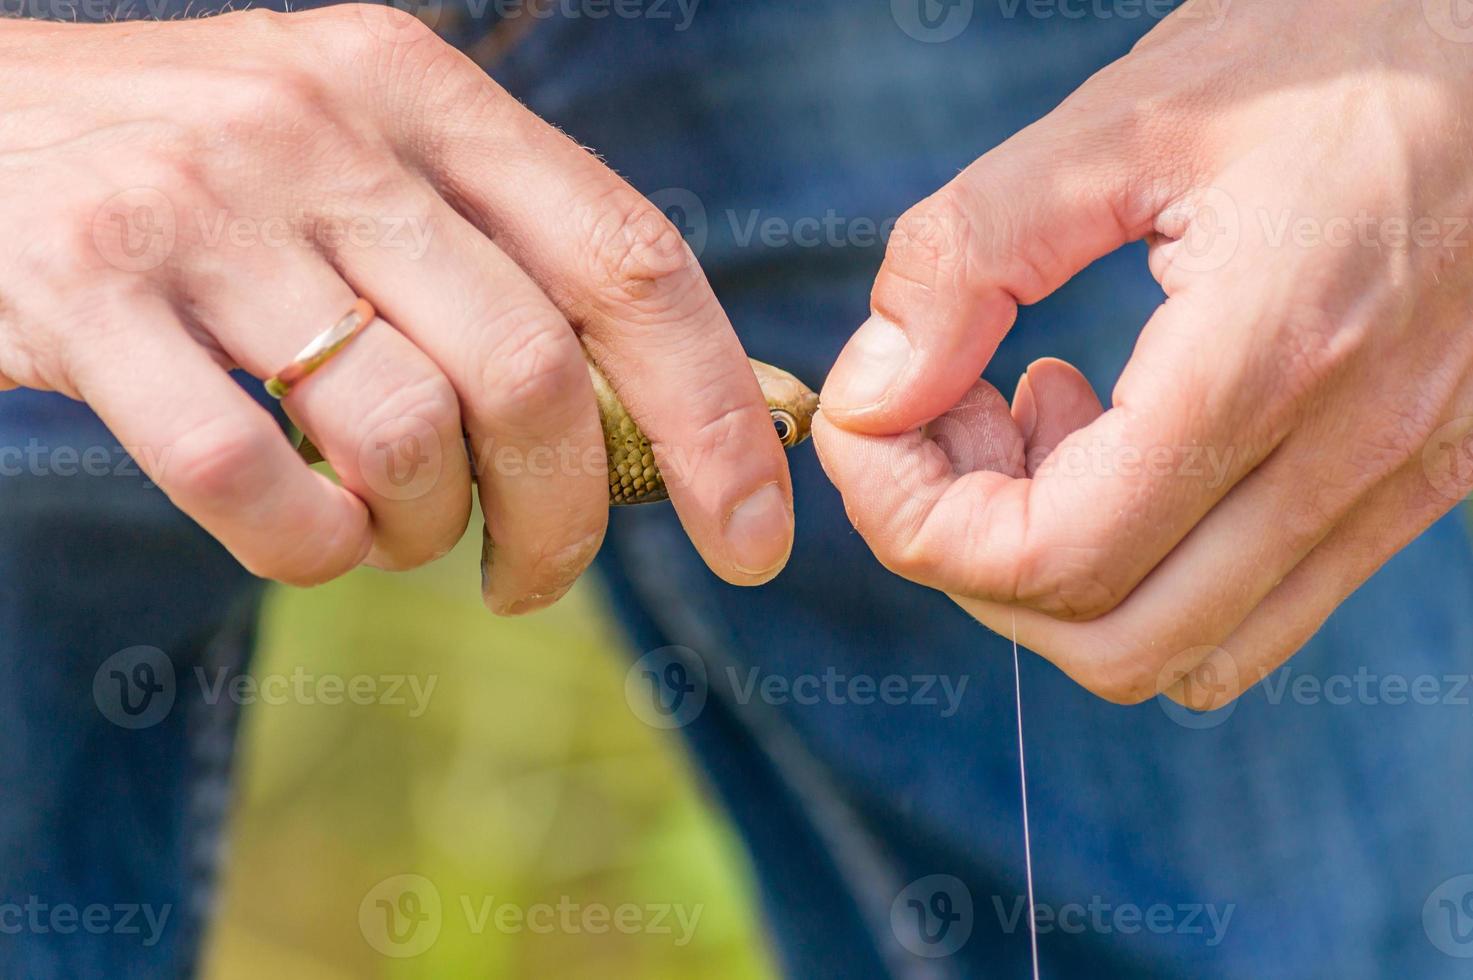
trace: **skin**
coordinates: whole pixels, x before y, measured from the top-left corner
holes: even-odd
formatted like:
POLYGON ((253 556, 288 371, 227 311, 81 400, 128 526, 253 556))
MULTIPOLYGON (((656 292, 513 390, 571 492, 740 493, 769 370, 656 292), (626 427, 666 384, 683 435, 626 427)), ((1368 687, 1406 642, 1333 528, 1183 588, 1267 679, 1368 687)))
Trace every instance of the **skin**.
MULTIPOLYGON (((669 460, 669 465, 661 464, 651 458, 649 439, 622 403, 617 393, 591 362, 589 368, 592 379, 605 441, 611 506, 651 503, 668 499, 678 485, 688 481, 704 462, 698 457, 678 456, 669 460)), ((772 420, 774 431, 784 448, 791 448, 807 439, 811 431, 811 421, 817 409, 818 396, 790 373, 753 359, 749 363, 761 389, 772 420)))
MULTIPOLYGON (((171 498, 257 574, 304 586, 329 580, 362 563, 405 569, 444 554, 464 532, 473 487, 460 433, 468 432, 475 456, 603 453, 585 348, 652 441, 656 458, 702 460, 671 494, 687 533, 713 571, 732 584, 761 584, 782 568, 791 546, 793 518, 787 465, 759 386, 728 322, 685 243, 660 212, 592 156, 529 112, 416 20, 392 8, 350 5, 286 16, 254 11, 195 21, 91 26, 0 20, 0 228, 0 386, 57 391, 89 403, 171 498), (284 400, 290 416, 318 440, 342 486, 307 468, 266 414, 225 376, 228 367, 269 378, 364 295, 382 317, 284 400), (411 450, 416 480, 401 480, 411 450)), ((603 467, 493 467, 478 489, 499 553, 485 596, 494 611, 526 612, 561 594, 587 566, 605 534, 609 496, 603 467)))
MULTIPOLYGON (((652 463, 648 437, 641 431, 608 382, 591 362, 588 369, 592 378, 606 447, 607 477, 611 507, 661 502, 669 499, 677 484, 687 480, 700 463, 698 459, 676 461, 683 464, 681 469, 663 469, 652 463)), ((750 365, 760 385, 777 434, 786 449, 808 440, 819 397, 790 373, 752 359, 750 365)), ((481 570, 483 584, 493 578, 499 553, 496 541, 488 527, 483 529, 481 570)), ((534 602, 557 598, 533 596, 523 601, 534 602)))
MULTIPOLYGON (((594 388, 600 422, 605 442, 620 439, 627 425, 630 429, 630 445, 619 445, 618 455, 609 451, 598 462, 607 464, 612 506, 668 500, 671 481, 685 478, 685 472, 667 473, 654 472, 655 478, 638 499, 630 500, 613 498, 619 464, 630 465, 647 450, 648 438, 639 428, 600 371, 590 362, 588 367, 594 388)), ((818 396, 791 373, 751 358, 749 363, 758 381, 781 443, 785 449, 790 449, 806 441, 810 437, 812 421, 818 406, 818 396)), ((304 436, 297 446, 298 455, 311 466, 325 461, 323 454, 308 436, 304 436)), ((477 480, 477 466, 472 466, 472 481, 477 480)), ((494 467, 498 462, 493 458, 486 463, 494 467)))
POLYGON ((945 591, 983 623, 1035 649, 1097 695, 1129 704, 1162 692, 1199 710, 1227 703, 1290 657, 1356 587, 1473 488, 1473 347, 1469 217, 1473 216, 1473 151, 1465 130, 1473 108, 1473 44, 1442 4, 1236 0, 1226 11, 1192 2, 1161 23, 1126 57, 1099 73, 1048 116, 985 156, 903 218, 873 289, 873 318, 853 337, 825 385, 814 443, 858 530, 884 564, 908 578, 945 591), (1009 403, 977 377, 1012 324, 1018 304, 1038 302, 1101 254, 1140 238, 1149 242, 1149 266, 1168 298, 1143 329, 1107 410, 1076 369, 1055 359, 1032 365, 1009 403), (1216 454, 1219 472, 1202 471, 1208 450, 1216 454))

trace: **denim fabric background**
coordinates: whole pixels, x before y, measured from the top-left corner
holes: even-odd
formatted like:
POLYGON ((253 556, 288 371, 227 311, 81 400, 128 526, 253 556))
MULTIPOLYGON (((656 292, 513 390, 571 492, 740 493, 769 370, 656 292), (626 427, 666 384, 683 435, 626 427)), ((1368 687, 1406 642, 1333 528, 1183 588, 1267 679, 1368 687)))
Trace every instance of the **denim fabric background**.
MULTIPOLYGON (((791 567, 770 587, 742 591, 720 585, 704 570, 667 507, 618 512, 600 564, 640 653, 679 643, 687 676, 704 676, 707 701, 681 730, 745 836, 761 874, 768 917, 788 971, 799 978, 1026 976, 1027 920, 1012 918, 1024 886, 1009 647, 939 596, 885 574, 850 529, 808 447, 793 455, 800 532, 791 567), (955 715, 934 705, 776 704, 743 695, 753 667, 761 677, 936 675, 967 684, 955 715), (920 957, 901 945, 917 927, 935 940, 920 957)), ((866 311, 869 284, 884 252, 859 230, 895 217, 981 154, 1045 112, 1155 23, 1130 4, 1052 8, 979 0, 703 0, 687 20, 672 1, 664 18, 648 0, 640 17, 591 17, 567 3, 489 70, 530 106, 594 149, 680 221, 752 355, 790 367, 815 385, 866 311), (850 231, 817 246, 744 239, 752 221, 829 218, 850 231)), ((1429 941, 1423 910, 1442 882, 1473 870, 1469 775, 1473 712, 1463 705, 1301 703, 1260 686, 1227 713, 1188 721, 1156 703, 1122 709, 1095 699, 1031 656, 1023 661, 1038 904, 1172 909, 1166 935, 1119 925, 1042 935, 1043 975, 1077 977, 1459 977, 1467 968, 1429 941), (1216 936, 1201 906, 1232 916, 1216 936)), ((102 658, 140 635, 175 637, 167 653, 179 671, 208 656, 243 662, 254 584, 152 491, 118 481, 29 476, 0 478, 5 521, 0 549, 0 728, 12 749, 0 764, 0 896, 114 894, 176 903, 180 912, 148 953, 76 936, 0 942, 2 974, 156 975, 189 962, 198 927, 196 911, 233 718, 190 708, 141 740, 101 719, 86 692, 102 658)), ((1473 569, 1461 516, 1450 515, 1348 601, 1291 666, 1292 676, 1467 674, 1473 625, 1467 597, 1473 569)), ((1159 294, 1136 246, 1103 259, 1050 299, 1024 312, 987 374, 1006 393, 1031 359, 1052 354, 1079 363, 1106 394, 1159 294)), ((0 447, 31 438, 110 443, 83 410, 46 395, 0 396, 0 447)), ((448 35, 473 50, 487 52, 489 19, 445 14, 448 35)))

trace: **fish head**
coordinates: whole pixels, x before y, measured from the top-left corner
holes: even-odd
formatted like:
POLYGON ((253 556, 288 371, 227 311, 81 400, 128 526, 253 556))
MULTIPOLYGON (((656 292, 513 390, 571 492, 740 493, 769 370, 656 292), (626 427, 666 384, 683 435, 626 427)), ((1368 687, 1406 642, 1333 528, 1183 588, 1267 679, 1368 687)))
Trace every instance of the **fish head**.
POLYGON ((788 372, 753 359, 752 364, 771 414, 776 433, 785 448, 791 448, 805 441, 811 433, 812 421, 819 405, 819 396, 796 377, 788 372))

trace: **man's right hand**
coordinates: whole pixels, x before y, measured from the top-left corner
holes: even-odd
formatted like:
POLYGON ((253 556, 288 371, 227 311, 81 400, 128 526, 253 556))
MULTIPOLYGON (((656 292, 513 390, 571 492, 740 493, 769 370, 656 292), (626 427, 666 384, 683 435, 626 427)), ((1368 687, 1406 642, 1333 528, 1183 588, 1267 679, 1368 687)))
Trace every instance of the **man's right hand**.
POLYGON ((198 21, 93 26, 0 22, 0 233, 0 386, 55 390, 88 402, 169 496, 257 574, 299 584, 322 582, 365 562, 387 568, 411 567, 445 553, 465 530, 472 488, 460 433, 469 432, 495 557, 486 587, 486 603, 499 612, 523 612, 555 601, 587 566, 603 538, 609 505, 603 442, 580 339, 652 441, 685 528, 713 571, 734 584, 760 584, 781 569, 791 545, 793 517, 787 464, 742 348, 683 239, 657 209, 584 150, 532 114, 417 21, 391 8, 351 5, 298 14, 242 13, 198 21), (343 482, 337 486, 299 461, 270 418, 225 373, 234 366, 267 378, 346 312, 363 295, 383 318, 285 399, 287 410, 323 451, 343 482))

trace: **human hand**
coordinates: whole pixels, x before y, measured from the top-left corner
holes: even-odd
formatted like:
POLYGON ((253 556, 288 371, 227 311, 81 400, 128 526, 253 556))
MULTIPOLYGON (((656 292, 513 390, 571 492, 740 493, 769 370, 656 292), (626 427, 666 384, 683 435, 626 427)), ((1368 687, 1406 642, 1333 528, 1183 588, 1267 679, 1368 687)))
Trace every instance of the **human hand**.
POLYGON ((1354 588, 1473 489, 1472 277, 1473 149, 1464 132, 1473 111, 1473 44, 1435 14, 1438 5, 1238 0, 1215 31, 1192 0, 1045 118, 986 155, 900 221, 873 291, 874 316, 852 339, 824 387, 815 443, 857 529, 887 568, 948 593, 986 625, 1039 652, 1090 690, 1129 703, 1163 692, 1199 710, 1226 704, 1294 653, 1354 588), (1040 301, 1094 259, 1124 243, 1146 238, 1151 270, 1169 297, 1145 326, 1106 411, 1079 372, 1056 360, 1037 363, 1021 381, 1011 407, 978 377, 1022 304, 1040 301))
POLYGON ((472 490, 461 430, 469 434, 495 560, 486 581, 486 603, 499 612, 524 612, 556 600, 588 565, 603 538, 610 501, 603 444, 584 346, 649 437, 685 528, 713 571, 734 584, 757 584, 777 573, 791 546, 793 516, 787 466, 760 390, 737 339, 684 241, 659 211, 588 153, 541 121, 417 21, 391 8, 350 5, 285 16, 254 11, 197 21, 86 26, 0 20, 0 79, 8 95, 0 116, 0 386, 55 390, 89 403, 168 495, 256 573, 296 584, 323 582, 360 564, 411 567, 446 552, 464 532, 472 490), (289 414, 323 451, 343 485, 308 469, 265 413, 225 375, 235 365, 268 378, 362 297, 383 317, 284 399, 289 414))

